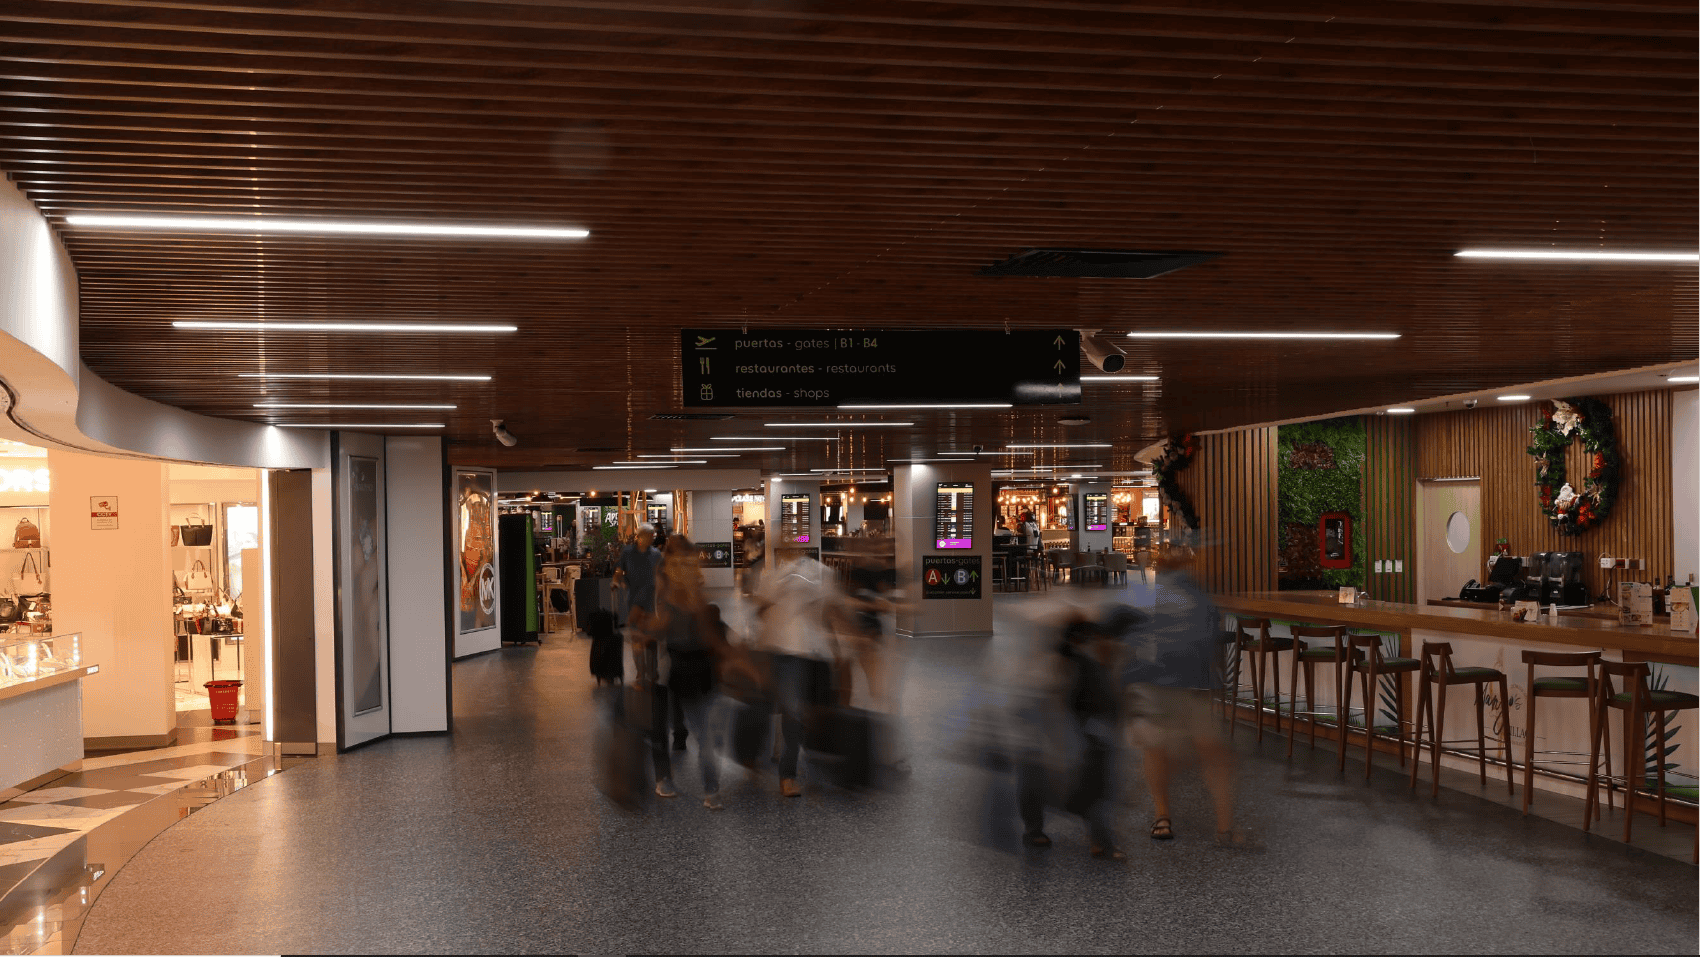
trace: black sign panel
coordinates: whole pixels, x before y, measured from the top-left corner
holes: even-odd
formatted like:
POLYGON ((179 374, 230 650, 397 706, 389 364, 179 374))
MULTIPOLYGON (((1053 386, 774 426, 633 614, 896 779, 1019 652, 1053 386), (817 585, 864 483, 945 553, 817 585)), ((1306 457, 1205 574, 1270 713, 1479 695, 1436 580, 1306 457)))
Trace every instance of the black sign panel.
POLYGON ((976 599, 981 598, 982 556, 927 556, 922 556, 922 599, 976 599))
POLYGON ((780 543, 785 545, 798 544, 811 544, 811 523, 812 495, 808 493, 788 493, 781 495, 780 534, 780 543))
POLYGON ((733 568, 733 547, 731 542, 698 542, 700 568, 733 568))
POLYGON ((1109 496, 1105 493, 1090 493, 1084 493, 1084 526, 1086 531, 1104 531, 1109 529, 1109 496))
POLYGON ((940 482, 936 488, 935 521, 935 549, 969 549, 973 548, 972 533, 974 487, 972 483, 956 482, 940 482))
POLYGON ((1068 404, 1081 402, 1079 333, 1074 330, 1020 331, 958 330, 930 331, 777 329, 742 332, 736 329, 687 329, 682 331, 683 393, 685 406, 831 406, 861 402, 1068 404))

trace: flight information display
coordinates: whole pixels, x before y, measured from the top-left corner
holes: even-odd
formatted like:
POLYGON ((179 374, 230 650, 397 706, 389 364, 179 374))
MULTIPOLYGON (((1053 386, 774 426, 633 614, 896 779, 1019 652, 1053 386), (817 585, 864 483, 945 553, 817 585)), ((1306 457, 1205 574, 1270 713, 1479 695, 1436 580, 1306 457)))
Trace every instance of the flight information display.
POLYGON ((1090 531, 1107 531, 1109 526, 1109 497, 1107 493, 1089 493, 1084 493, 1084 512, 1085 530, 1090 531))
POLYGON ((812 495, 808 493, 788 493, 781 496, 780 541, 786 544, 811 544, 810 519, 812 504, 812 495))
POLYGON ((935 539, 937 549, 969 549, 973 547, 972 532, 974 488, 973 483, 939 483, 936 490, 935 539))

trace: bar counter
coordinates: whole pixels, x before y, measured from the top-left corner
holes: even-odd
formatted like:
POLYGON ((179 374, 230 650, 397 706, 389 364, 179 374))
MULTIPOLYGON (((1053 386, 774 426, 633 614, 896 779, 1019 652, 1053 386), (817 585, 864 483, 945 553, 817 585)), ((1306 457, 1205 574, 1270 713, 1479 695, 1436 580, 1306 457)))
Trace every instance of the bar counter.
POLYGON ((1298 592, 1258 592, 1214 596, 1221 609, 1234 614, 1317 624, 1337 624, 1408 635, 1413 629, 1510 641, 1570 646, 1581 649, 1613 651, 1664 663, 1694 665, 1700 648, 1694 635, 1669 631, 1668 626, 1626 626, 1598 617, 1560 614, 1558 623, 1513 621, 1509 610, 1410 604, 1369 600, 1341 605, 1334 593, 1298 592))

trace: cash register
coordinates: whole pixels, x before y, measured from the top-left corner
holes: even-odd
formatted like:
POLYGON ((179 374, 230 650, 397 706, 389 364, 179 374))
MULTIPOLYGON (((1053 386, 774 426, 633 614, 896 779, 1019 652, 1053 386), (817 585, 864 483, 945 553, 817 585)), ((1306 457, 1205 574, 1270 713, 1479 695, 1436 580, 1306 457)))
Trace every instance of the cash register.
POLYGON ((1461 600, 1476 602, 1495 602, 1516 600, 1520 576, 1524 563, 1522 558, 1506 555, 1496 555, 1489 561, 1489 578, 1485 584, 1469 583, 1462 589, 1459 596, 1461 600))

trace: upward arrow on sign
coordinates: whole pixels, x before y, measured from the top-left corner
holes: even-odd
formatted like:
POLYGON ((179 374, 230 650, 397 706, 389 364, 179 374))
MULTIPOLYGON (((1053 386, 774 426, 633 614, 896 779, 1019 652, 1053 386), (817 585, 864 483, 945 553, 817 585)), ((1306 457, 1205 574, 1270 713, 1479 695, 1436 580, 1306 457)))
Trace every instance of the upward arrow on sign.
POLYGON ((1065 339, 1059 334, 1054 341, 1055 347, 1060 350, 1065 346, 1065 339))
POLYGON ((1059 359, 1055 364, 1054 368, 1059 375, 1065 371, 1066 367, 1065 363, 1059 359))

